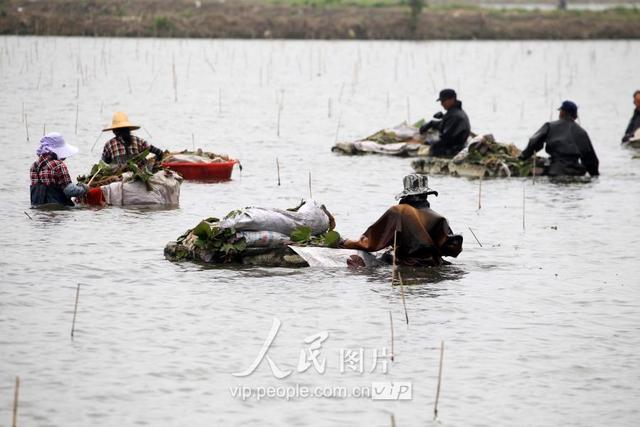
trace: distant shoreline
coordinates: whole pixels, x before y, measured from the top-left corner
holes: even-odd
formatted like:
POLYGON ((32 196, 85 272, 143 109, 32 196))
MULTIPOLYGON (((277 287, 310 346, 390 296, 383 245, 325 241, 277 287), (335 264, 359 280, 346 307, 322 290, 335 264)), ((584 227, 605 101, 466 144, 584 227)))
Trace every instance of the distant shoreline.
POLYGON ((411 31, 409 7, 297 6, 236 0, 224 2, 198 1, 134 0, 78 0, 34 1, 0 0, 0 34, 9 35, 207 38, 268 39, 452 40, 531 40, 640 39, 640 10, 615 8, 602 11, 550 11, 464 7, 435 7, 425 9, 418 19, 415 31, 411 31))

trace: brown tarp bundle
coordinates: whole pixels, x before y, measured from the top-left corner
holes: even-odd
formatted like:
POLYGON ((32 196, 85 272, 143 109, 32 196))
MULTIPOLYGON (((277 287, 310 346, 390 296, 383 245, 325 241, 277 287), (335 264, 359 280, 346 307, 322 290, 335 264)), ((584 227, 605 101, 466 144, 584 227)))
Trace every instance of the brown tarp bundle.
POLYGON ((439 265, 443 263, 442 256, 449 256, 456 257, 462 250, 462 236, 454 235, 446 219, 429 208, 416 208, 407 204, 399 204, 388 209, 374 224, 369 227, 359 240, 346 240, 343 245, 346 249, 355 249, 374 252, 394 245, 394 235, 397 230, 397 251, 396 255, 398 263, 409 265, 439 265))

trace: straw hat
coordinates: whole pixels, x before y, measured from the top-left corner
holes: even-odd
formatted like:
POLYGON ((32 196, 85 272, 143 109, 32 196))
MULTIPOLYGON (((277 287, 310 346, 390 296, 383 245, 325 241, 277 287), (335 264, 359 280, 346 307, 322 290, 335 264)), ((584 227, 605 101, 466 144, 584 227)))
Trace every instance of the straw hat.
POLYGON ((128 128, 132 130, 140 129, 140 126, 132 125, 129 121, 127 114, 123 112, 117 112, 113 115, 111 127, 103 129, 103 132, 123 128, 128 128))

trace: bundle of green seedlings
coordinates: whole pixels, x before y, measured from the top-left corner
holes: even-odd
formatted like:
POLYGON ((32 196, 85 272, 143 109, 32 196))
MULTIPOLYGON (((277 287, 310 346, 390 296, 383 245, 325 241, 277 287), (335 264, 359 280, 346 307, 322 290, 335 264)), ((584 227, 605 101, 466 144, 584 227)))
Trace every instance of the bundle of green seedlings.
MULTIPOLYGON (((506 166, 509 170, 511 176, 527 176, 532 173, 533 165, 533 160, 522 161, 517 157, 521 154, 521 150, 513 144, 502 144, 497 142, 490 136, 486 136, 480 141, 471 144, 468 149, 468 153, 462 162, 482 165, 495 172, 506 166)), ((542 167, 542 160, 537 160, 537 164, 542 167)))
MULTIPOLYGON (((197 249, 205 251, 211 255, 211 261, 218 263, 228 263, 241 261, 242 255, 249 248, 245 239, 234 227, 221 228, 219 218, 211 217, 202 221, 194 228, 188 230, 177 239, 177 243, 184 244, 188 238, 197 249)), ((292 244, 303 246, 311 246, 337 248, 341 238, 338 232, 331 230, 313 237, 311 228, 307 226, 302 226, 295 229, 289 237, 292 244)), ((226 215, 224 219, 230 219, 238 215, 241 211, 235 210, 226 215)), ((287 210, 295 211, 300 207, 287 210)))
MULTIPOLYGON (((390 129, 383 129, 364 139, 366 140, 375 142, 381 144, 390 144, 402 142, 406 142, 406 140, 402 141, 399 139, 395 132, 390 129)), ((417 135, 420 127, 425 123, 424 118, 410 126, 416 129, 415 130, 417 135)))
POLYGON ((122 180, 122 174, 129 172, 133 173, 133 179, 141 181, 147 186, 147 190, 151 190, 149 179, 158 171, 162 169, 156 162, 150 162, 146 160, 149 153, 148 149, 134 157, 125 164, 121 165, 111 165, 101 161, 93 166, 90 173, 86 175, 81 175, 77 177, 77 181, 88 185, 91 187, 98 187, 122 180))

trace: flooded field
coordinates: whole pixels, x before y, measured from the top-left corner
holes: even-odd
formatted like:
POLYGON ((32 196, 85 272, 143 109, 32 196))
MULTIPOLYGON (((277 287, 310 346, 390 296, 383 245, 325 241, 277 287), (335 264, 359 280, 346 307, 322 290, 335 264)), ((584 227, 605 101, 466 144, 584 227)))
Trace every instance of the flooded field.
POLYGON ((638 279, 640 161, 618 144, 632 111, 631 94, 638 88, 639 42, 306 42, 2 37, 0 41, 0 142, 3 153, 0 186, 0 421, 5 426, 11 418, 15 375, 21 379, 18 425, 39 426, 191 425, 319 426, 334 425, 379 425, 415 426, 432 424, 441 340, 445 346, 438 424, 450 426, 543 425, 635 425, 640 417, 640 325, 640 293, 638 279), (465 239, 464 250, 451 266, 413 273, 405 290, 409 325, 405 323, 400 289, 390 287, 391 268, 364 271, 308 269, 207 269, 191 264, 172 264, 163 258, 163 246, 203 219, 246 206, 294 207, 307 193, 310 172, 313 197, 328 206, 343 236, 356 237, 392 204, 410 167, 409 159, 336 156, 329 151, 335 140, 361 137, 405 120, 416 121, 437 111, 437 91, 446 86, 457 88, 474 130, 523 147, 531 134, 552 117, 563 99, 573 99, 599 156, 601 177, 586 184, 555 184, 517 179, 484 181, 478 210, 478 181, 432 176, 429 184, 441 193, 431 203, 465 239), (88 172, 110 135, 100 133, 117 109, 128 112, 132 121, 144 127, 136 133, 159 147, 175 150, 197 147, 238 157, 243 165, 230 182, 213 185, 184 183, 179 209, 79 209, 51 212, 29 210, 28 173, 42 131, 61 131, 81 152, 67 162, 73 177, 88 172), (375 400, 352 397, 238 398, 235 387, 343 387, 350 390, 390 381, 412 383, 412 400, 375 400), (268 355, 276 366, 293 373, 284 380, 275 379, 267 359, 248 377, 232 376, 252 365, 276 318, 282 323, 268 355), (299 354, 308 337, 327 331, 321 351, 326 370, 298 372, 299 354), (364 349, 365 372, 340 371, 340 349, 364 349), (384 374, 381 359, 371 372, 372 354, 390 346, 389 310, 395 325, 394 359, 384 374), (77 283, 81 286, 74 341, 69 337, 77 283), (281 165, 282 186, 277 186, 276 157, 281 165), (483 246, 477 244, 468 228, 473 229, 483 246))

